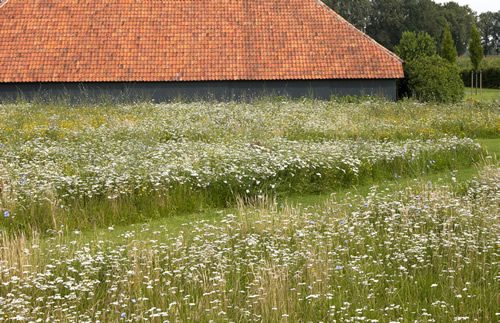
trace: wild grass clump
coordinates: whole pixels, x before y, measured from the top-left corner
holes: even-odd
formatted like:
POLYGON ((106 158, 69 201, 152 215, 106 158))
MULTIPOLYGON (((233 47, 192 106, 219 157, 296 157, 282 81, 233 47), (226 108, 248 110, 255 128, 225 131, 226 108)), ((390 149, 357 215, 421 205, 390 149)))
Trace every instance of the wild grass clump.
POLYGON ((384 189, 374 185, 366 195, 348 194, 338 201, 334 193, 323 205, 280 205, 264 197, 255 197, 253 206, 240 204, 239 211, 224 214, 215 220, 193 221, 177 228, 148 223, 96 232, 90 236, 60 228, 49 238, 7 239, 3 235, 0 244, 0 320, 83 322, 106 321, 252 321, 287 322, 310 321, 425 321, 430 322, 473 321, 490 322, 498 319, 499 288, 500 230, 498 215, 500 211, 500 169, 490 165, 479 177, 468 182, 445 186, 430 182, 406 186, 394 185, 384 189))

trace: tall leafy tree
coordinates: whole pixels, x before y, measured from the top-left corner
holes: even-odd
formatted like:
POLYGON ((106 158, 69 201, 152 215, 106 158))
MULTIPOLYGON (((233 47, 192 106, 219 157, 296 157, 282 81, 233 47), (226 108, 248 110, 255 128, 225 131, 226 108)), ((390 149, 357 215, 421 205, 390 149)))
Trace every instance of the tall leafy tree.
POLYGON ((467 49, 470 36, 470 32, 471 26, 475 18, 474 13, 470 7, 466 5, 462 6, 455 2, 447 2, 441 6, 444 17, 450 25, 450 29, 457 51, 458 55, 464 55, 467 49))
POLYGON ((470 56, 471 60, 474 70, 479 70, 480 66, 482 60, 484 55, 483 50, 481 43, 480 35, 477 29, 475 24, 472 25, 471 33, 471 37, 469 45, 470 56))
POLYGON ((402 35, 405 18, 404 5, 403 0, 372 0, 372 14, 366 29, 367 33, 378 42, 387 48, 392 50, 399 41, 402 35))
POLYGON ((441 7, 431 0, 404 0, 404 6, 406 17, 404 24, 404 30, 419 32, 420 31, 424 31, 439 42, 441 38, 443 30, 446 24, 446 20, 441 9, 441 7))
POLYGON ((451 63, 455 63, 457 58, 457 49, 455 48, 453 39, 450 30, 450 26, 451 25, 447 24, 444 32, 442 45, 441 50, 441 57, 442 57, 447 60, 451 63))
POLYGON ((479 15, 478 29, 480 33, 483 47, 485 53, 491 55, 500 54, 500 11, 496 12, 489 12, 483 13, 479 15))
POLYGON ((323 2, 349 22, 359 29, 365 31, 367 25, 370 17, 372 8, 371 5, 370 0, 326 0, 323 2))
POLYGON ((409 82, 409 72, 408 67, 412 61, 420 57, 430 57, 436 55, 436 42, 427 32, 419 32, 419 33, 407 31, 403 33, 401 40, 395 48, 395 53, 404 60, 403 68, 405 76, 404 79, 398 81, 398 91, 400 97, 410 95, 409 82))
POLYGON ((364 31, 382 45, 391 50, 399 43, 403 31, 424 31, 431 35, 440 45, 443 37, 442 32, 447 22, 450 24, 450 29, 458 54, 464 54, 467 49, 470 35, 470 27, 475 18, 472 10, 467 6, 462 6, 452 1, 442 5, 437 4, 432 0, 322 0, 330 7, 358 28, 364 31))

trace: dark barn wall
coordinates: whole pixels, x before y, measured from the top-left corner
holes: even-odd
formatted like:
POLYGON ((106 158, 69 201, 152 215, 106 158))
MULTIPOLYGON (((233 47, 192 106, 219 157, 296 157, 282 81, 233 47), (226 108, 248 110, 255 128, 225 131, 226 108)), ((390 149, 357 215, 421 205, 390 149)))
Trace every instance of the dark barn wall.
POLYGON ((34 98, 59 97, 70 97, 76 99, 95 99, 104 98, 116 100, 125 99, 138 100, 149 100, 153 99, 157 102, 168 101, 178 99, 188 100, 205 99, 213 99, 222 100, 259 97, 265 95, 280 95, 294 98, 311 97, 322 99, 328 99, 332 96, 355 96, 376 95, 391 100, 396 101, 396 80, 392 79, 374 80, 361 80, 300 80, 278 81, 219 81, 197 82, 116 82, 56 83, 0 83, 0 100, 11 100, 20 97, 30 100, 34 98))

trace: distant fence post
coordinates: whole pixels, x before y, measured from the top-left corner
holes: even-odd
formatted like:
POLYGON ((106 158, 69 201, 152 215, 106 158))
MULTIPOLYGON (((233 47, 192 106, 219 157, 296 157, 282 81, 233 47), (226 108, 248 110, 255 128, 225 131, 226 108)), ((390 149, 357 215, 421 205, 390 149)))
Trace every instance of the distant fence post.
POLYGON ((476 75, 475 80, 476 84, 475 85, 475 93, 477 97, 478 94, 478 76, 479 72, 477 71, 476 70, 476 75))
POLYGON ((471 99, 473 95, 474 83, 474 72, 472 69, 471 74, 471 99))
POLYGON ((482 69, 480 72, 480 94, 482 97, 482 69))

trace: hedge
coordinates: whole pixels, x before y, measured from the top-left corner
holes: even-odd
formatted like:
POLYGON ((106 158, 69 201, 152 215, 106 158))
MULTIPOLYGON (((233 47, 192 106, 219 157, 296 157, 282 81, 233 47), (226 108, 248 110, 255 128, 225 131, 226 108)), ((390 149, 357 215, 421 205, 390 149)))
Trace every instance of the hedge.
MULTIPOLYGON (((482 70, 482 78, 483 88, 500 88, 500 67, 491 67, 482 70)), ((461 77, 466 87, 471 87, 471 74, 472 70, 470 69, 460 71, 461 77)))

